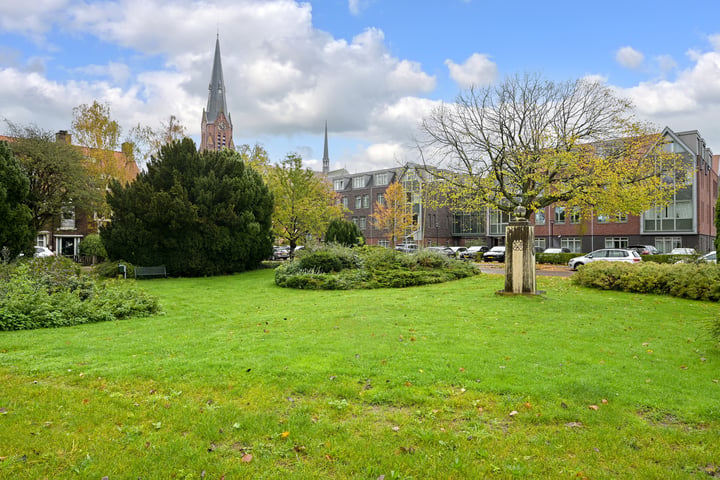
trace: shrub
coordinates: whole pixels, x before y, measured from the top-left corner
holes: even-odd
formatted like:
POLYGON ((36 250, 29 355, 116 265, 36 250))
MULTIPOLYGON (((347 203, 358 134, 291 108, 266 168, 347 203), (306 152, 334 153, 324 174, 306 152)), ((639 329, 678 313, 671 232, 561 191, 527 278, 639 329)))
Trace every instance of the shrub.
POLYGON ((125 265, 126 269, 127 278, 134 278, 134 266, 129 262, 120 260, 116 261, 106 261, 96 265, 93 269, 93 273, 97 276, 103 278, 117 278, 123 275, 118 265, 125 265))
POLYGON ((408 254, 380 247, 364 247, 352 249, 336 246, 328 246, 320 248, 310 247, 294 260, 279 266, 275 272, 275 281, 277 285, 291 288, 332 290, 337 289, 404 287, 442 282, 475 275, 479 272, 472 264, 449 259, 435 252, 421 252, 408 254), (340 263, 343 267, 338 269, 340 263))
POLYGON ((118 283, 102 283, 93 281, 89 276, 80 272, 80 267, 67 259, 54 257, 43 259, 33 259, 18 265, 0 289, 0 330, 15 330, 64 326, 126 318, 132 316, 152 314, 159 310, 157 299, 118 283))
POLYGON ((101 238, 99 234, 89 234, 81 240, 79 247, 81 255, 87 256, 100 257, 104 258, 107 257, 107 253, 103 244, 101 238))
POLYGON ((716 301, 720 300, 720 268, 714 264, 659 264, 652 262, 645 262, 635 265, 619 262, 593 262, 578 269, 577 273, 572 278, 572 282, 588 287, 642 293, 667 294, 678 297, 692 299, 716 301))
POLYGON ((583 255, 580 253, 536 253, 536 262, 543 264, 567 265, 570 259, 583 255))

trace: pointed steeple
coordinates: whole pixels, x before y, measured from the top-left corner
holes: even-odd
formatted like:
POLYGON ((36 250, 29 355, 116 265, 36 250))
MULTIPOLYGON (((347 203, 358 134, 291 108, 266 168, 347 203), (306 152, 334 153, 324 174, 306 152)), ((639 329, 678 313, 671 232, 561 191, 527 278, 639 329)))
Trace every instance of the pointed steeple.
POLYGON ((324 145, 323 164, 322 171, 326 176, 329 172, 329 163, 328 144, 327 121, 325 122, 324 145))
POLYGON ((214 59, 209 87, 209 93, 206 111, 207 119, 208 123, 214 123, 221 112, 228 116, 225 93, 225 88, 221 60, 219 38, 219 34, 217 34, 214 59))

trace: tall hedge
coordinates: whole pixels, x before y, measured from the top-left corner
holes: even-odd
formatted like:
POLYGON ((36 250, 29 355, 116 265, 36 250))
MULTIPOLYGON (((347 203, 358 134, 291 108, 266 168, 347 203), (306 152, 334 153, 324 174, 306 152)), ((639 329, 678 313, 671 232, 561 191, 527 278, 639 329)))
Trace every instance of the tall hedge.
POLYGON ((156 158, 152 159, 146 172, 141 173, 132 183, 125 185, 114 182, 108 195, 108 202, 113 212, 111 223, 101 229, 101 236, 110 259, 123 259, 139 266, 165 265, 169 274, 175 276, 199 276, 231 273, 255 268, 272 252, 271 217, 273 206, 272 196, 258 173, 244 164, 237 152, 230 151, 198 153, 193 141, 188 138, 163 147, 156 158))

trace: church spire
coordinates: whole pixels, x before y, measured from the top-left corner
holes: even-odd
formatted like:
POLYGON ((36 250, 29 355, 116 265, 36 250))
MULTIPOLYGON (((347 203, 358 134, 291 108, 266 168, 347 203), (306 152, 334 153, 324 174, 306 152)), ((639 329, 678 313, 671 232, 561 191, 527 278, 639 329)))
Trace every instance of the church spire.
POLYGON ((225 148, 234 149, 232 120, 227 108, 225 90, 220 51, 219 32, 216 41, 208 98, 207 107, 203 112, 201 124, 201 141, 200 150, 221 150, 225 148))
POLYGON ((220 52, 219 35, 218 33, 216 40, 214 59, 209 87, 209 91, 207 107, 206 111, 208 122, 213 123, 217 120, 218 116, 221 112, 228 116, 225 93, 225 89, 220 52))
POLYGON ((322 170, 323 174, 327 175, 329 172, 329 163, 328 144, 327 121, 325 122, 324 145, 323 163, 322 170))

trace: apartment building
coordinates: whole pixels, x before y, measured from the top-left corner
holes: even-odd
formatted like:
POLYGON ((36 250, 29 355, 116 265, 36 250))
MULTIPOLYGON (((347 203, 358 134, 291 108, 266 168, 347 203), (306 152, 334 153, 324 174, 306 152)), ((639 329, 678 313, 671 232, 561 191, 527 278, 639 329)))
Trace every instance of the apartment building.
MULTIPOLYGON (((535 226, 535 245, 540 248, 565 247, 574 252, 587 252, 600 248, 645 244, 654 245, 662 252, 667 252, 676 247, 689 247, 701 252, 712 251, 716 231, 714 223, 715 207, 718 196, 718 177, 720 156, 713 154, 698 131, 675 132, 666 127, 661 134, 667 141, 665 148, 678 155, 678 159, 691 173, 691 180, 679 188, 670 204, 649 209, 639 216, 620 213, 612 217, 595 215, 590 219, 581 219, 578 213, 561 206, 550 206, 536 212, 531 221, 535 226)), ((394 181, 402 182, 408 196, 408 207, 413 215, 413 228, 407 232, 406 239, 422 246, 439 245, 503 245, 505 240, 505 228, 511 219, 508 214, 491 209, 468 212, 453 211, 447 207, 433 208, 427 200, 428 186, 434 179, 417 165, 406 166, 351 174, 344 170, 329 172, 328 176, 347 211, 346 218, 356 223, 370 245, 388 245, 387 232, 378 230, 372 225, 371 216, 383 199, 386 188, 394 181)))

